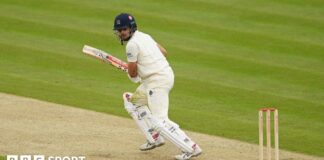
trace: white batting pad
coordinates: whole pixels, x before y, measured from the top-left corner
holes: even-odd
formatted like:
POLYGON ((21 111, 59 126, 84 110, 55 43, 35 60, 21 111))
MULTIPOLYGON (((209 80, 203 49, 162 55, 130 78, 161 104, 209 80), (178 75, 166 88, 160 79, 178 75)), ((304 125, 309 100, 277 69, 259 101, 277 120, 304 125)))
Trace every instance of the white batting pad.
POLYGON ((152 128, 151 119, 150 121, 151 114, 149 110, 146 106, 144 106, 137 108, 131 103, 128 101, 131 99, 132 93, 127 92, 123 94, 123 96, 125 108, 130 115, 136 123, 137 125, 144 134, 146 138, 150 143, 154 143, 155 142, 157 137, 155 132, 155 134, 154 135, 153 132, 152 128), (152 133, 153 135, 152 137, 152 133))

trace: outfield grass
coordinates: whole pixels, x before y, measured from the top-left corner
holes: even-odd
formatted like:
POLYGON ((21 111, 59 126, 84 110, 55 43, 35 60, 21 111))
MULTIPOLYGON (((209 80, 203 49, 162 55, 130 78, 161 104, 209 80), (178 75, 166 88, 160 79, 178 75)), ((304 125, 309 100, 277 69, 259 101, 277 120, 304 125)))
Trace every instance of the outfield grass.
POLYGON ((122 106, 121 96, 124 91, 132 91, 137 87, 127 79, 125 74, 109 66, 81 54, 81 49, 85 43, 111 52, 118 57, 125 59, 124 46, 120 45, 111 29, 114 16, 124 11, 133 13, 138 23, 139 29, 151 34, 156 40, 168 49, 170 62, 176 74, 175 86, 171 96, 170 117, 184 128, 195 131, 256 143, 258 139, 257 118, 257 109, 264 106, 274 106, 279 108, 280 120, 280 148, 324 157, 324 29, 324 2, 319 0, 308 1, 298 0, 262 1, 252 0, 246 1, 226 0, 172 0, 157 2, 146 0, 120 1, 95 0, 91 1, 63 0, 50 0, 46 1, 36 0, 0 0, 0 91, 98 111, 128 117, 122 106))

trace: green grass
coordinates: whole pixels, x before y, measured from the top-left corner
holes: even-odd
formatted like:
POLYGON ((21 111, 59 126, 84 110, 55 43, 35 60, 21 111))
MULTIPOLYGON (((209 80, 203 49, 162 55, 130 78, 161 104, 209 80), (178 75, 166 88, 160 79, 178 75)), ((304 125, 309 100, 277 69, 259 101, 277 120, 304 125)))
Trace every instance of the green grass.
POLYGON ((7 159, 3 156, 0 156, 0 160, 5 160, 7 159))
POLYGON ((324 2, 319 0, 308 1, 292 0, 259 1, 255 0, 244 1, 230 0, 170 0, 158 2, 146 0, 118 1, 97 0, 89 1, 65 0, 50 0, 46 1, 36 0, 0 0, 0 92, 5 92, 117 115, 128 117, 122 106, 121 96, 123 92, 136 90, 136 86, 128 80, 126 75, 109 66, 81 54, 81 49, 85 43, 110 52, 125 60, 124 47, 120 45, 112 31, 112 23, 115 15, 121 12, 132 12, 138 23, 139 29, 150 34, 160 43, 168 49, 170 62, 176 74, 175 86, 171 94, 170 117, 185 129, 256 143, 258 139, 257 116, 257 109, 266 106, 274 106, 279 109, 280 121, 280 148, 293 151, 324 157, 324 24, 324 2))

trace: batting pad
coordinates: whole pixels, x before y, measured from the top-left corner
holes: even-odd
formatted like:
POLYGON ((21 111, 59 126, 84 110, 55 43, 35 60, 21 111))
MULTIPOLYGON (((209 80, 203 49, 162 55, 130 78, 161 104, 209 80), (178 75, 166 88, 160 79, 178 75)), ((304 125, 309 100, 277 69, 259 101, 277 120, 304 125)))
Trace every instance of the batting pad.
POLYGON ((127 92, 123 94, 123 96, 125 108, 129 114, 133 119, 136 123, 137 125, 144 134, 149 143, 154 143, 155 141, 155 140, 152 136, 152 126, 151 121, 147 118, 149 118, 151 113, 150 113, 149 109, 145 106, 140 107, 136 108, 133 104, 129 102, 130 97, 131 99, 132 94, 128 92, 127 92))

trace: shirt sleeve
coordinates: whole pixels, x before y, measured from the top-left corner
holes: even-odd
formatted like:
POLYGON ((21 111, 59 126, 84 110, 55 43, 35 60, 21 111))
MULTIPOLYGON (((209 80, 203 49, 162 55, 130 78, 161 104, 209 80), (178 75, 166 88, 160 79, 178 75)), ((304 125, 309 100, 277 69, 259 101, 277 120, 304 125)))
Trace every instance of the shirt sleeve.
POLYGON ((151 36, 148 37, 153 41, 153 43, 157 45, 158 43, 154 40, 155 39, 151 36))
POLYGON ((127 61, 130 62, 136 62, 137 60, 138 55, 139 53, 139 49, 137 45, 135 43, 129 42, 126 47, 126 51, 127 61))

